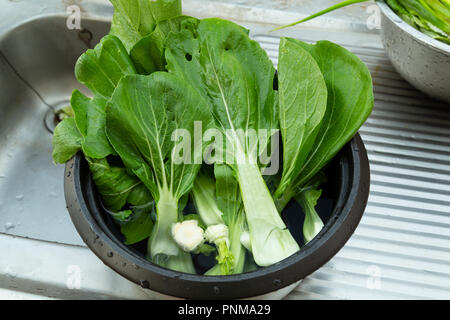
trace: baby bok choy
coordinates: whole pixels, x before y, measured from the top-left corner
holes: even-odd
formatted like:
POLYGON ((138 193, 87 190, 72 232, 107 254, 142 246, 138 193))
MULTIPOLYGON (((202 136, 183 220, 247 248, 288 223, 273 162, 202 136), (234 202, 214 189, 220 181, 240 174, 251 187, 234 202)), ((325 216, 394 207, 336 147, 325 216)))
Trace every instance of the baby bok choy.
POLYGON ((233 255, 230 250, 229 230, 223 219, 223 214, 217 206, 215 191, 215 182, 213 178, 209 177, 206 172, 201 172, 195 181, 192 191, 192 196, 200 218, 206 226, 205 237, 207 241, 216 245, 218 253, 216 257, 221 269, 220 272, 225 275, 231 273, 233 267, 234 259, 233 255))
POLYGON ((318 191, 309 190, 305 194, 305 188, 311 185, 311 181, 336 155, 341 149, 354 135, 371 113, 374 101, 371 76, 367 68, 361 60, 345 49, 328 41, 320 41, 313 45, 289 38, 283 38, 280 43, 279 71, 280 127, 284 151, 282 177, 274 196, 277 207, 280 213, 293 197, 297 197, 306 214, 304 229, 307 235, 305 240, 310 241, 320 230, 323 224, 314 212, 314 205, 320 195, 318 191), (300 72, 291 74, 289 70, 293 67, 300 72), (301 146, 293 153, 296 143, 301 146))
POLYGON ((115 9, 110 34, 104 37, 98 45, 81 56, 75 68, 76 79, 91 91, 91 98, 75 90, 70 98, 74 117, 67 117, 55 128, 53 157, 56 163, 64 163, 80 150, 87 162, 104 208, 118 224, 127 245, 147 241, 147 259, 163 267, 186 273, 209 269, 204 275, 228 275, 251 271, 274 264, 292 255, 300 249, 280 215, 287 203, 295 198, 305 213, 303 232, 306 244, 324 227, 315 208, 320 195, 321 171, 351 138, 370 114, 373 105, 372 82, 366 66, 355 56, 340 46, 327 41, 320 41, 313 45, 283 37, 280 42, 278 76, 267 54, 258 43, 250 39, 248 30, 232 22, 220 19, 198 19, 181 15, 181 0, 112 0, 115 9), (193 263, 192 255, 209 255, 215 252, 216 261, 207 268, 193 263), (281 169, 277 168, 278 142, 281 142, 281 169), (277 174, 268 178, 266 173, 277 174), (189 212, 195 205, 195 213, 189 212))
POLYGON ((324 226, 324 224, 317 212, 315 208, 320 197, 323 191, 319 189, 320 184, 326 181, 326 176, 321 172, 318 173, 306 187, 300 189, 298 193, 295 198, 298 203, 302 208, 305 214, 305 217, 303 227, 303 236, 305 244, 309 242, 321 231, 324 226))
POLYGON ((194 126, 200 124, 200 136, 210 123, 210 115, 207 106, 203 104, 196 91, 183 81, 166 72, 157 72, 148 76, 134 75, 123 77, 108 103, 106 113, 106 130, 109 140, 127 168, 141 180, 150 191, 155 200, 157 217, 148 246, 148 253, 151 260, 160 265, 179 271, 194 273, 191 256, 180 249, 171 236, 171 228, 179 219, 178 200, 190 191, 202 162, 201 157, 204 147, 201 139, 192 144, 190 137, 194 137, 194 126))
POLYGON ((215 127, 219 137, 214 141, 215 163, 226 163, 232 169, 239 184, 249 230, 254 259, 259 266, 267 266, 280 261, 298 251, 299 247, 278 213, 271 195, 262 177, 258 161, 258 157, 266 147, 271 135, 252 142, 249 138, 251 132, 259 132, 263 129, 271 133, 278 129, 277 110, 277 95, 273 87, 275 70, 265 51, 254 41, 249 38, 247 30, 229 21, 218 19, 205 19, 200 21, 196 29, 183 28, 181 32, 169 35, 167 39, 166 58, 168 72, 184 79, 202 96, 214 118, 215 127))
POLYGON ((209 175, 206 171, 199 174, 195 182, 191 193, 199 215, 201 219, 207 227, 205 234, 206 239, 217 246, 218 253, 216 266, 209 270, 205 275, 222 275, 243 273, 245 261, 245 250, 240 241, 241 235, 245 228, 245 217, 242 204, 240 197, 239 187, 231 169, 227 165, 216 164, 214 167, 214 177, 209 175))
POLYGON ((124 76, 136 73, 135 68, 122 42, 115 36, 109 35, 104 37, 96 47, 85 52, 78 60, 75 67, 75 74, 78 81, 90 89, 93 97, 89 98, 76 89, 73 93, 71 99, 71 106, 74 117, 65 119, 57 125, 54 132, 53 141, 53 158, 56 163, 65 163, 79 151, 83 152, 88 163, 95 185, 102 198, 103 205, 119 223, 127 244, 137 243, 150 235, 153 223, 150 218, 152 197, 143 183, 134 175, 129 173, 120 161, 114 158, 116 154, 106 135, 105 129, 106 115, 105 111, 107 102, 114 91, 120 79, 124 76), (122 210, 126 205, 132 206, 132 209, 122 210), (145 209, 137 208, 147 204, 151 204, 145 209))

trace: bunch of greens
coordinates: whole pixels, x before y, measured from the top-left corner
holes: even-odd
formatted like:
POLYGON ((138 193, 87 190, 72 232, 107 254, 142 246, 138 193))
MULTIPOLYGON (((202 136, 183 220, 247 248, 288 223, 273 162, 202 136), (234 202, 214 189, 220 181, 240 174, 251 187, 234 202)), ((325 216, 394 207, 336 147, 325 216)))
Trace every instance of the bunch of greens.
POLYGON ((373 105, 372 82, 366 66, 355 56, 342 47, 327 41, 320 41, 313 45, 289 38, 282 38, 280 43, 278 73, 260 45, 249 38, 248 30, 232 22, 219 19, 198 19, 181 15, 181 0, 112 0, 115 9, 110 33, 93 49, 86 51, 78 60, 75 69, 76 78, 89 89, 92 97, 75 90, 70 98, 74 117, 66 117, 55 129, 53 141, 53 158, 56 163, 65 163, 81 150, 87 162, 106 211, 115 219, 128 245, 147 241, 147 259, 161 266, 186 273, 197 273, 192 255, 214 255, 216 264, 204 273, 210 275, 238 274, 276 263, 298 251, 300 247, 292 236, 280 214, 289 201, 295 198, 306 213, 303 231, 306 244, 324 227, 315 207, 321 194, 320 186, 325 180, 322 170, 353 136, 369 115, 373 105), (277 175, 268 177, 262 174, 271 163, 260 157, 270 151, 276 152, 277 133, 281 133, 282 152, 282 169, 277 175), (186 203, 194 203, 195 212, 186 214, 186 203), (255 140, 250 132, 259 132, 255 140), (210 130, 215 133, 207 138, 210 130))
MULTIPOLYGON (((448 44, 450 44, 450 0, 384 0, 398 16, 410 25, 414 27, 430 37, 448 44)), ((340 8, 357 3, 363 2, 367 2, 367 0, 346 0, 296 22, 274 29, 277 30, 293 26, 309 20, 340 8)))

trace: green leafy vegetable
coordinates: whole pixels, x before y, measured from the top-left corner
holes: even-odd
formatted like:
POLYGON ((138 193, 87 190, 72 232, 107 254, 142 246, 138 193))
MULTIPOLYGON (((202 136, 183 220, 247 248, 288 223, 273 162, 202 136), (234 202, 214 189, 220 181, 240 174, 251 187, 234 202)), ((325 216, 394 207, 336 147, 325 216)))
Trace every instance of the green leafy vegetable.
MULTIPOLYGON (((210 121, 210 115, 206 106, 199 103, 198 95, 183 81, 168 73, 158 72, 147 76, 125 76, 120 82, 107 107, 107 133, 110 141, 128 169, 141 179, 150 191, 156 202, 157 220, 149 244, 150 258, 156 263, 167 266, 171 264, 170 259, 180 255, 180 250, 170 235, 171 225, 178 221, 178 200, 191 189, 201 163, 201 157, 204 146, 195 142, 193 147, 189 138, 194 135, 194 122, 201 122, 205 131, 210 121), (176 133, 176 128, 182 128, 187 135, 179 137, 176 133), (175 158, 180 156, 180 150, 182 159, 178 163, 175 158), (177 139, 173 141, 174 134, 177 139), (185 158, 193 156, 190 160, 185 158)), ((190 263, 180 263, 180 269, 190 263)), ((183 271, 192 272, 192 268, 183 271)))
POLYGON ((132 1, 126 0, 110 0, 114 7, 114 13, 111 27, 110 34, 114 35, 121 39, 128 51, 131 50, 136 43, 144 37, 152 33, 157 23, 157 22, 181 15, 181 0, 136 0, 132 1))
POLYGON ((122 222, 121 228, 128 244, 139 242, 145 234, 149 235, 152 224, 149 214, 133 214, 129 220, 132 210, 121 210, 127 204, 138 206, 153 201, 150 193, 143 183, 135 175, 130 175, 124 167, 120 165, 111 166, 105 157, 116 154, 106 136, 105 128, 106 116, 105 111, 106 103, 122 76, 135 73, 134 66, 119 39, 113 36, 106 36, 93 50, 89 50, 80 57, 76 65, 76 75, 79 81, 91 89, 94 98, 89 98, 77 90, 72 93, 71 103, 74 118, 66 119, 56 127, 54 138, 54 156, 55 162, 63 163, 70 159, 77 151, 82 150, 89 165, 97 191, 101 194, 104 206, 108 209, 115 219, 122 222))
POLYGON ((77 152, 81 150, 82 137, 77 128, 75 122, 73 118, 66 118, 58 124, 54 131, 53 138, 53 149, 52 156, 55 163, 64 163, 71 159, 77 152))
POLYGON ((324 174, 320 172, 319 174, 314 177, 307 187, 303 188, 295 198, 302 208, 305 214, 305 218, 303 226, 303 232, 304 240, 305 244, 312 240, 322 229, 324 225, 315 208, 320 197, 322 192, 319 188, 320 184, 327 180, 324 174))
POLYGON ((224 155, 226 164, 232 167, 238 180, 251 236, 253 253, 258 266, 266 266, 275 263, 291 255, 299 249, 298 245, 292 237, 278 214, 275 205, 262 177, 257 161, 257 157, 269 139, 249 144, 246 134, 252 129, 277 129, 276 93, 273 89, 274 68, 266 53, 256 42, 249 39, 247 30, 231 22, 218 19, 205 19, 200 21, 196 33, 185 30, 169 41, 166 56, 169 72, 185 79, 190 79, 190 83, 206 101, 215 119, 216 128, 221 131, 226 140, 226 147, 218 152, 224 155), (182 41, 174 40, 183 37, 182 41))
MULTIPOLYGON (((215 196, 218 208, 221 210, 224 223, 228 226, 229 230, 230 251, 231 251, 233 258, 232 274, 238 274, 243 272, 246 259, 245 250, 240 241, 241 234, 245 229, 245 216, 242 202, 240 194, 239 185, 234 176, 231 168, 223 164, 217 164, 214 166, 215 184, 215 196)), ((207 272, 206 275, 224 275, 223 271, 218 264, 207 272)))
POLYGON ((208 241, 213 243, 216 245, 218 254, 216 257, 220 270, 221 275, 232 274, 233 269, 234 259, 232 252, 230 250, 230 243, 228 231, 228 227, 224 225, 223 214, 220 210, 217 205, 215 194, 215 183, 213 179, 208 176, 205 172, 201 172, 196 179, 191 193, 199 215, 205 226, 206 232, 205 234, 208 241))
POLYGON ((357 3, 364 2, 368 1, 366 0, 346 0, 341 2, 319 12, 300 20, 280 27, 274 29, 273 31, 274 31, 294 26, 301 23, 311 20, 317 17, 325 14, 340 8, 357 3))
POLYGON ((54 131, 54 162, 65 163, 80 149, 89 164, 92 177, 105 208, 120 227, 126 244, 131 245, 147 239, 147 259, 163 267, 186 273, 196 273, 190 253, 209 255, 217 250, 216 263, 205 275, 226 275, 252 271, 278 262, 298 251, 299 246, 290 233, 278 212, 294 197, 305 210, 304 236, 307 242, 318 233, 323 225, 315 210, 320 194, 320 171, 352 137, 371 112, 373 101, 372 85, 369 71, 360 60, 343 48, 326 41, 311 45, 289 38, 281 38, 278 78, 267 54, 258 43, 250 39, 246 29, 229 21, 218 19, 198 19, 181 15, 181 0, 111 0, 115 8, 110 34, 104 37, 97 46, 80 56, 75 69, 76 78, 91 91, 91 98, 75 89, 71 97, 72 116, 63 120, 54 131), (278 139, 283 145, 283 171, 269 177, 261 176, 271 165, 267 152, 276 152, 278 139), (190 196, 196 208, 196 214, 184 209, 190 196), (215 133, 205 137, 210 128, 215 133), (215 168, 203 166, 203 161, 215 168), (278 90, 273 89, 278 79, 278 90), (276 134, 280 130, 281 140, 276 134))
POLYGON ((86 156, 96 159, 102 159, 115 153, 106 136, 105 127, 105 114, 106 100, 102 98, 90 99, 77 90, 75 90, 72 95, 71 100, 75 116, 75 121, 79 130, 83 137, 82 144, 82 150, 86 156))
POLYGON ((371 113, 374 101, 371 75, 363 62, 352 53, 340 46, 328 41, 319 41, 314 45, 309 44, 293 39, 288 40, 302 46, 315 59, 323 75, 328 91, 327 107, 313 146, 308 155, 307 159, 297 177, 293 179, 283 195, 277 199, 277 206, 280 211, 294 195, 325 166, 329 163, 344 145, 348 143, 371 113))
MULTIPOLYGON (((445 43, 450 44, 450 0, 384 0, 396 13, 400 17, 406 22, 417 29, 431 37, 445 43)), ((294 26, 343 7, 362 2, 367 2, 367 0, 346 0, 296 22, 291 23, 277 28, 272 31, 294 26)))
POLYGON ((164 56, 166 40, 170 32, 179 33, 183 27, 193 23, 197 23, 197 19, 184 16, 180 16, 159 22, 151 34, 141 39, 130 51, 130 55, 137 69, 140 74, 151 74, 152 72, 165 70, 165 66, 166 62, 164 56))
POLYGON ((207 227, 206 234, 209 230, 219 240, 215 242, 218 249, 218 264, 206 273, 206 275, 221 275, 242 273, 245 257, 245 251, 240 242, 240 236, 244 227, 245 219, 239 190, 239 186, 233 175, 233 171, 228 166, 224 165, 216 164, 214 171, 216 182, 206 171, 200 173, 195 181, 192 191, 193 198, 200 216, 207 227), (228 227, 227 237, 220 237, 218 234, 224 229, 220 227, 224 224, 228 227))
POLYGON ((106 116, 105 111, 107 101, 111 96, 120 79, 125 75, 130 74, 135 74, 136 70, 129 56, 121 42, 117 37, 109 35, 104 37, 98 45, 93 49, 88 50, 79 58, 75 67, 75 73, 78 80, 91 90, 94 98, 90 99, 77 90, 73 92, 71 100, 71 105, 73 109, 76 123, 79 130, 83 137, 82 146, 84 154, 88 157, 96 159, 102 159, 110 155, 115 153, 106 136, 105 127, 106 116))
POLYGON ((125 168, 110 166, 106 159, 101 159, 99 160, 87 158, 91 172, 98 191, 102 196, 103 203, 108 209, 116 212, 121 210, 125 205, 127 203, 134 205, 141 205, 151 202, 152 198, 149 192, 141 181, 134 176, 128 174, 125 168))
POLYGON ((211 178, 210 178, 206 172, 200 172, 197 177, 194 183, 194 186, 191 193, 200 218, 206 227, 213 225, 223 224, 224 222, 222 217, 223 213, 217 206, 215 191, 215 181, 211 178))
POLYGON ((280 43, 279 52, 278 79, 281 135, 283 143, 283 173, 274 197, 276 198, 282 195, 293 179, 297 177, 302 170, 308 155, 313 146, 326 110, 327 100, 327 89, 324 78, 319 67, 313 57, 295 41, 283 38, 280 43), (292 69, 297 70, 292 73, 292 69))
POLYGON ((214 168, 214 173, 216 180, 216 194, 218 206, 223 213, 222 218, 229 229, 230 249, 234 257, 233 272, 235 274, 242 273, 245 262, 245 252, 244 248, 240 242, 240 237, 245 228, 245 223, 246 223, 243 205, 241 197, 238 183, 231 168, 222 164, 216 164, 214 168))
POLYGON ((118 83, 124 75, 137 73, 135 68, 125 48, 119 38, 111 35, 106 35, 94 49, 87 50, 78 60, 75 67, 75 73, 77 80, 91 90, 95 98, 100 98, 109 99, 118 83))
POLYGON ((335 156, 344 145, 348 143, 371 113, 374 102, 372 80, 370 73, 366 65, 356 56, 343 47, 328 41, 319 41, 314 45, 291 39, 305 48, 316 61, 324 77, 328 92, 327 108, 314 145, 307 160, 297 183, 299 187, 309 180, 335 156))
POLYGON ((202 254, 206 256, 208 256, 217 251, 215 247, 205 243, 197 249, 194 253, 197 254, 202 254))
POLYGON ((137 243, 146 239, 150 236, 153 228, 153 222, 151 218, 150 212, 153 206, 151 207, 147 207, 141 208, 137 207, 133 208, 132 213, 122 225, 120 229, 125 238, 125 244, 130 245, 137 243))

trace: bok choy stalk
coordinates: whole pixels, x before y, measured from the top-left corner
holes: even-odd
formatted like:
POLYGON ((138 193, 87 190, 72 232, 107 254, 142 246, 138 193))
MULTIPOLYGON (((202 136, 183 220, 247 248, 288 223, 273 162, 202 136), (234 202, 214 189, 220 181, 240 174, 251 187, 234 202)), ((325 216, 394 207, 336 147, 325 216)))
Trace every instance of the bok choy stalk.
POLYGON ((188 84, 167 72, 157 72, 147 76, 131 75, 122 78, 108 103, 106 111, 106 130, 109 140, 127 168, 137 176, 150 191, 156 203, 157 219, 148 244, 149 257, 153 262, 177 271, 195 273, 190 255, 180 249, 171 236, 171 228, 179 219, 178 201, 189 192, 202 163, 201 158, 205 146, 200 138, 192 144, 190 137, 194 137, 195 125, 201 124, 199 135, 208 128, 211 121, 210 113, 197 94, 188 84))
POLYGON ((208 176, 207 172, 200 172, 195 181, 191 194, 200 217, 206 227, 205 236, 207 241, 216 245, 218 254, 216 258, 220 267, 220 275, 232 274, 234 262, 234 257, 230 249, 229 230, 222 218, 223 214, 217 206, 215 191, 216 191, 214 179, 208 176))
POLYGON ((254 41, 250 40, 247 30, 229 21, 218 19, 204 19, 199 22, 196 29, 183 28, 181 32, 170 34, 167 39, 166 58, 168 71, 184 79, 202 95, 215 119, 215 127, 226 140, 214 145, 216 153, 224 155, 225 159, 215 159, 217 163, 224 162, 232 168, 239 185, 251 239, 253 256, 258 266, 267 266, 280 261, 298 251, 299 247, 279 215, 269 191, 262 177, 258 162, 258 156, 265 148, 270 138, 262 139, 256 143, 248 143, 247 134, 252 130, 266 129, 270 132, 278 128, 277 113, 277 98, 273 86, 275 70, 265 51, 254 41))
POLYGON ((305 244, 312 240, 322 229, 324 225, 323 222, 318 214, 315 209, 317 203, 323 191, 319 189, 320 184, 326 181, 325 175, 321 172, 313 178, 311 182, 309 182, 307 187, 301 189, 295 198, 296 200, 302 208, 305 214, 305 217, 303 227, 303 235, 305 244))
MULTIPOLYGON (((222 218, 229 229, 230 249, 233 255, 233 274, 238 274, 243 272, 247 258, 246 257, 246 251, 240 241, 240 236, 245 229, 246 222, 244 210, 238 183, 231 168, 223 164, 216 164, 214 167, 214 174, 216 182, 216 197, 218 206, 223 213, 222 218)), ((217 266, 209 270, 206 274, 209 275, 214 275, 217 271, 217 266)))
POLYGON ((192 193, 199 215, 208 227, 206 233, 208 238, 208 233, 212 234, 214 238, 218 237, 220 242, 215 242, 218 249, 217 263, 215 267, 207 271, 206 275, 222 275, 243 273, 245 261, 245 250, 240 241, 240 236, 244 229, 245 217, 243 210, 242 202, 240 198, 239 185, 234 177, 231 169, 225 165, 216 164, 214 167, 214 173, 216 180, 212 177, 205 173, 200 174, 196 179, 192 193), (228 235, 225 239, 217 234, 220 230, 224 230, 223 226, 227 227, 227 231, 228 235))

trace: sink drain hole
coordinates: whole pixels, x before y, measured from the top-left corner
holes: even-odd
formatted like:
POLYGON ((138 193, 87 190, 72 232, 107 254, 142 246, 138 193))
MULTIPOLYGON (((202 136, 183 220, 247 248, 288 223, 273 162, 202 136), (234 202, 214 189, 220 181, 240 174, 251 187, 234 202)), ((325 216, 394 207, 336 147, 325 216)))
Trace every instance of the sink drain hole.
POLYGON ((45 114, 44 119, 44 125, 47 131, 53 134, 55 128, 62 119, 62 112, 58 112, 64 108, 71 104, 68 100, 65 100, 60 102, 53 106, 53 109, 49 109, 45 114))

